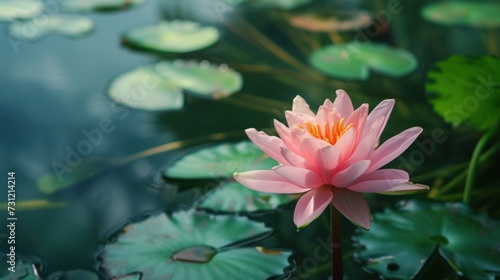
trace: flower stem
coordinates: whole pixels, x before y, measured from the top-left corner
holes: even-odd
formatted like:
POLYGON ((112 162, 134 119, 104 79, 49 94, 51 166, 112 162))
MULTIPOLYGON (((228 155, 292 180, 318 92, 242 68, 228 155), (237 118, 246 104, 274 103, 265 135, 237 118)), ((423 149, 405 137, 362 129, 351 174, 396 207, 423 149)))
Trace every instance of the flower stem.
POLYGON ((495 133, 496 129, 492 129, 482 136, 478 142, 473 152, 472 158, 471 158, 468 170, 467 175, 463 197, 463 203, 469 204, 471 200, 473 188, 479 161, 481 153, 485 147, 488 142, 492 137, 495 133))
POLYGON ((341 230, 341 220, 342 216, 340 212, 332 205, 330 206, 331 232, 331 241, 332 259, 331 257, 332 265, 332 274, 333 280, 343 280, 343 260, 342 253, 341 230))

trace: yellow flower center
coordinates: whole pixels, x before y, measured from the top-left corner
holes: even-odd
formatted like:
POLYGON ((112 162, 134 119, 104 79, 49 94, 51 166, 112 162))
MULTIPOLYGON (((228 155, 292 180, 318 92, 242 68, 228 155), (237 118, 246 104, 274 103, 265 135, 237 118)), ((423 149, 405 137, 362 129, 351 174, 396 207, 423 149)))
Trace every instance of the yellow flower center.
POLYGON ((299 128, 306 129, 314 137, 325 141, 333 145, 337 142, 340 137, 349 129, 353 126, 353 124, 345 125, 344 122, 344 117, 339 122, 335 123, 333 122, 328 124, 326 122, 321 125, 317 123, 313 124, 309 122, 305 122, 305 127, 301 125, 298 125, 299 128))

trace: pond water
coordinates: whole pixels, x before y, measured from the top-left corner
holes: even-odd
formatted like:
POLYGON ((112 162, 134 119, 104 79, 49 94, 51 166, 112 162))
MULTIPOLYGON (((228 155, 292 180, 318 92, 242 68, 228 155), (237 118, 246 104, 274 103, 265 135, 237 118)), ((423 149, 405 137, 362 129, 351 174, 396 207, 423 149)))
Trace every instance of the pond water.
MULTIPOLYGON (((299 93, 315 108, 326 98, 334 98, 335 89, 341 88, 350 93, 356 107, 367 101, 371 109, 383 99, 395 98, 397 105, 382 138, 387 138, 413 125, 425 128, 421 139, 428 139, 437 128, 443 130, 450 140, 410 170, 414 177, 443 166, 468 160, 479 134, 468 130, 457 133, 434 112, 425 97, 426 74, 436 62, 455 54, 481 55, 496 52, 500 37, 497 30, 442 26, 423 20, 418 11, 426 4, 434 1, 399 1, 399 12, 385 14, 394 1, 314 1, 308 8, 332 6, 342 9, 370 11, 374 17, 388 17, 388 26, 370 39, 412 52, 418 61, 418 67, 408 75, 392 77, 372 71, 365 81, 354 81, 331 77, 309 67, 307 54, 313 50, 307 44, 324 46, 336 39, 292 28, 283 21, 289 13, 270 9, 247 11, 238 10, 231 5, 218 6, 217 1, 190 0, 185 2, 150 0, 137 7, 121 11, 84 13, 95 23, 95 30, 86 36, 72 39, 57 35, 52 35, 34 42, 14 41, 8 34, 8 22, 0 23, 0 81, 0 113, 2 121, 0 143, 0 169, 5 179, 8 171, 16 171, 16 255, 21 256, 36 256, 48 265, 44 273, 80 269, 96 271, 96 252, 109 233, 124 223, 147 212, 161 209, 174 210, 193 203, 199 198, 199 190, 182 191, 173 183, 166 183, 161 174, 163 168, 179 157, 179 151, 161 145, 177 141, 185 148, 218 140, 237 141, 246 139, 245 128, 270 129, 273 119, 284 120, 284 110, 291 108, 291 101, 299 93), (112 101, 105 93, 112 80, 124 72, 145 64, 176 58, 202 60, 226 65, 242 74, 243 88, 232 96, 215 101, 189 95, 183 109, 159 112, 128 108, 112 101), (221 39, 213 46, 187 54, 158 53, 129 48, 122 43, 121 36, 130 29, 166 19, 178 18, 214 24, 221 31, 221 39), (56 190, 40 190, 40 177, 59 174, 66 187, 56 190), (127 160, 129 156, 156 147, 164 147, 164 151, 127 160), (82 180, 67 183, 79 173, 82 180)), ((257 215, 253 218, 264 222, 277 230, 277 235, 257 244, 274 248, 288 248, 295 250, 294 259, 299 264, 318 246, 317 237, 325 238, 329 232, 328 214, 323 215, 311 225, 297 232, 292 221, 293 203, 269 215, 257 215)), ((345 265, 349 279, 378 279, 375 275, 364 272, 347 255, 345 265)), ((367 195, 373 213, 391 205, 401 198, 367 195)), ((326 279, 329 274, 329 260, 319 263, 306 279, 326 279)), ((350 237, 356 228, 344 219, 343 228, 345 247, 351 248, 350 237)), ((356 37, 356 32, 337 33, 346 41, 356 37)), ((6 250, 6 234, 0 239, 1 251, 6 250)), ((435 177, 430 177, 419 183, 434 184, 435 177)), ((404 166, 403 160, 395 160, 393 167, 404 166)), ((3 222, 8 213, 2 208, 0 217, 3 222)), ((414 146, 406 154, 419 149, 414 146)))

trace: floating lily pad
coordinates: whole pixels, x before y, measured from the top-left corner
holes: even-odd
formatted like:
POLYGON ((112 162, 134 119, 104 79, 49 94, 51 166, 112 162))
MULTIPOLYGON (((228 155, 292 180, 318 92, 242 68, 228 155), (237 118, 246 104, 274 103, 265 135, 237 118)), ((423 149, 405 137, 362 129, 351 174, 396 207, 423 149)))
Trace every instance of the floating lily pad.
POLYGON ((36 0, 0 0, 0 21, 9 21, 17 19, 28 19, 33 17, 40 13, 43 9, 43 2, 36 0))
POLYGON ((377 272, 385 278, 396 279, 410 279, 417 274, 427 260, 435 251, 455 270, 457 274, 472 279, 493 279, 500 274, 500 221, 493 220, 484 215, 475 215, 466 205, 459 203, 453 203, 447 204, 412 201, 396 210, 387 209, 382 213, 375 214, 370 231, 359 232, 353 239, 361 246, 355 251, 355 256, 364 262, 366 268, 377 272))
POLYGON ((434 110, 442 116, 446 122, 451 123, 455 128, 464 122, 468 123, 479 130, 488 130, 500 122, 500 114, 498 110, 500 106, 500 59, 493 56, 472 57, 464 56, 453 56, 445 60, 437 63, 437 68, 428 73, 428 81, 426 85, 426 89, 430 103, 434 106, 434 110))
POLYGON ((55 15, 46 19, 43 24, 30 21, 15 22, 10 25, 9 31, 10 35, 20 40, 36 40, 48 35, 48 34, 53 33, 59 34, 68 37, 76 38, 87 34, 94 29, 94 25, 91 19, 82 16, 68 15, 55 15))
POLYGON ((500 27, 500 4, 496 2, 460 1, 454 2, 442 2, 429 4, 424 7, 421 12, 422 17, 427 20, 430 21, 448 26, 461 25, 475 27, 500 27))
POLYGON ((207 214, 190 211, 180 212, 169 215, 163 213, 134 224, 127 225, 117 237, 116 241, 105 245, 99 255, 100 265, 108 276, 113 277, 126 271, 143 273, 143 280, 154 279, 202 279, 206 280, 217 279, 264 279, 270 276, 281 274, 288 263, 287 259, 291 253, 287 252, 279 252, 279 254, 270 254, 262 253, 255 248, 244 248, 234 242, 245 240, 241 245, 250 239, 261 237, 270 232, 263 224, 251 221, 243 217, 231 216, 213 216, 207 214))
MULTIPOLYGON (((15 254, 15 263, 12 269, 11 257, 6 254, 11 254, 11 252, 2 252, 0 267, 0 280, 10 280, 14 279, 33 280, 39 280, 39 274, 45 270, 45 263, 38 258, 34 257, 30 257, 20 256, 17 254, 15 254)), ((4 245, 5 249, 9 249, 10 246, 5 246, 4 245)))
POLYGON ((291 25, 297 28, 315 32, 325 32, 348 31, 357 30, 370 26, 373 22, 373 20, 369 13, 364 11, 334 11, 327 9, 326 11, 305 13, 291 16, 289 21, 291 25))
POLYGON ((148 65, 139 67, 118 76, 111 84, 108 89, 108 95, 116 102, 132 108, 136 108, 148 110, 170 110, 182 108, 184 103, 184 96, 181 89, 173 79, 166 78, 162 73, 157 70, 157 65, 148 65))
POLYGON ((218 66, 212 65, 206 61, 199 63, 193 61, 189 62, 183 62, 179 60, 174 62, 166 61, 155 64, 138 67, 122 74, 113 80, 108 90, 108 94, 114 101, 132 108, 151 110, 170 110, 182 108, 184 103, 184 96, 182 91, 186 90, 190 93, 198 96, 213 99, 225 97, 239 90, 242 85, 242 78, 240 74, 230 69, 225 65, 218 66))
POLYGON ((344 44, 330 45, 313 52, 310 57, 310 63, 319 70, 325 73, 339 78, 360 80, 364 80, 368 79, 370 69, 379 73, 393 77, 399 77, 410 73, 416 69, 418 65, 418 61, 413 54, 405 50, 392 48, 384 44, 352 42, 344 44))
POLYGON ((257 5, 255 6, 274 7, 284 9, 291 9, 307 4, 311 2, 311 0, 256 0, 251 3, 257 5))
POLYGON ((189 92, 198 96, 212 99, 216 99, 226 97, 236 92, 241 89, 243 82, 241 75, 233 70, 228 68, 227 64, 216 65, 212 65, 207 61, 203 61, 200 63, 193 61, 187 61, 177 60, 173 62, 169 61, 163 61, 158 64, 158 68, 164 75, 173 80, 181 87, 189 92))
POLYGON ((218 41, 220 36, 219 32, 215 27, 207 26, 204 27, 195 22, 175 20, 176 21, 165 21, 152 25, 135 28, 125 33, 124 38, 128 44, 137 47, 156 51, 180 53, 190 52, 202 49, 214 44, 218 41))
POLYGON ((221 184, 204 199, 199 206, 199 208, 222 212, 249 212, 263 210, 271 210, 276 208, 281 205, 295 200, 294 196, 290 195, 266 193, 254 191, 236 182, 226 182, 221 184))
POLYGON ((252 170, 264 170, 269 169, 277 165, 277 162, 268 156, 252 143, 247 141, 237 143, 225 143, 198 149, 182 157, 171 166, 167 167, 163 172, 165 177, 175 179, 200 179, 231 178, 234 172, 242 172, 252 170))
POLYGON ((84 12, 97 11, 105 11, 122 10, 126 9, 142 4, 146 0, 72 0, 68 1, 63 1, 62 5, 62 9, 66 11, 84 12))

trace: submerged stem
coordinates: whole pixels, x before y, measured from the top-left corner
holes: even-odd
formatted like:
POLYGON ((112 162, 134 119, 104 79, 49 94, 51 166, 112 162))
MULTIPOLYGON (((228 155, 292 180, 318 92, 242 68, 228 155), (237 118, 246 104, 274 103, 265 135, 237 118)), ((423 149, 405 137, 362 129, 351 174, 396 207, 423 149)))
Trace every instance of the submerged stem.
POLYGON ((465 188, 463 196, 463 202, 468 204, 470 203, 473 189, 476 175, 481 153, 490 139, 491 139, 497 129, 492 129, 482 136, 478 142, 474 150, 472 155, 467 173, 467 177, 465 185, 465 188))
POLYGON ((340 212, 332 205, 330 207, 331 231, 331 243, 332 259, 331 257, 332 265, 332 274, 333 280, 343 280, 343 258, 342 253, 341 230, 341 220, 342 216, 340 212))

